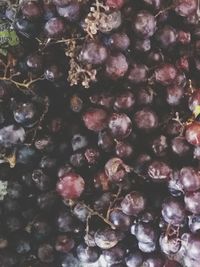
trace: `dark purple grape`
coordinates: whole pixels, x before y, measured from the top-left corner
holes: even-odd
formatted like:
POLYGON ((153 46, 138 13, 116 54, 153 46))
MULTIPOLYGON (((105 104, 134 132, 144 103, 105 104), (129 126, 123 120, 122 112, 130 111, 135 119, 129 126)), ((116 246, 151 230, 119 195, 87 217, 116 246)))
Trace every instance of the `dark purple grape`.
POLYGON ((80 55, 80 59, 84 62, 95 65, 101 64, 107 59, 108 55, 107 49, 103 45, 99 43, 94 41, 90 41, 90 42, 85 43, 81 51, 80 55))
POLYGON ((106 91, 101 93, 96 93, 92 94, 89 98, 91 102, 91 103, 102 106, 109 109, 113 107, 113 104, 115 99, 112 93, 111 95, 111 92, 107 91, 106 91))
POLYGON ((115 147, 115 152, 118 157, 123 159, 130 158, 132 155, 133 157, 134 152, 133 148, 131 144, 123 141, 118 141, 115 147))
POLYGON ((57 186, 56 186, 58 194, 65 199, 76 199, 80 197, 80 196, 83 192, 85 187, 85 183, 83 178, 79 175, 76 173, 69 173, 60 178, 61 179, 57 182, 57 186))
POLYGON ((87 148, 84 154, 87 162, 89 165, 93 165, 97 164, 100 159, 100 155, 101 157, 99 150, 95 148, 87 148))
POLYGON ((121 9, 125 2, 125 0, 106 0, 106 6, 107 6, 110 8, 119 10, 117 9, 121 9))
POLYGON ((138 105, 145 105, 152 104, 154 99, 153 91, 149 90, 145 88, 140 88, 137 93, 136 100, 138 105))
POLYGON ((137 13, 133 21, 133 28, 135 32, 139 37, 146 38, 150 37, 155 33, 156 29, 156 22, 155 18, 152 14, 147 11, 139 11, 141 12, 137 13))
POLYGON ((53 247, 49 244, 43 244, 39 246, 38 251, 38 258, 39 258, 41 262, 48 263, 50 263, 54 261, 54 252, 53 247))
POLYGON ((27 66, 29 67, 32 72, 38 73, 42 72, 44 65, 44 61, 42 56, 37 53, 32 53, 34 54, 31 54, 27 57, 26 62, 27 66))
POLYGON ((187 193, 184 198, 186 210, 187 210, 192 213, 195 214, 199 214, 200 212, 200 207, 199 203, 200 199, 200 192, 198 191, 196 192, 187 193))
POLYGON ((125 214, 121 211, 117 209, 115 211, 115 209, 111 211, 109 217, 110 220, 116 227, 117 228, 123 231, 125 231, 129 229, 131 224, 131 218, 127 215, 125 214))
POLYGON ((85 135, 79 134, 75 134, 72 138, 71 143, 73 151, 77 151, 86 147, 87 147, 88 143, 88 139, 85 135))
POLYGON ((151 255, 153 256, 148 256, 147 260, 146 258, 145 261, 143 263, 144 267, 163 267, 164 263, 164 260, 162 256, 160 255, 151 255))
POLYGON ((104 193, 94 201, 94 209, 97 211, 102 213, 103 212, 107 210, 108 210, 110 203, 112 200, 112 194, 111 196, 110 192, 106 192, 104 193))
POLYGON ((99 131, 98 140, 98 146, 103 150, 106 152, 109 152, 113 150, 115 145, 114 139, 111 134, 108 130, 104 130, 100 132, 99 131))
POLYGON ((59 235, 56 237, 55 244, 55 250, 59 252, 66 253, 67 253, 73 249, 75 245, 75 243, 74 239, 69 236, 70 235, 64 234, 66 235, 59 235))
POLYGON ((151 148, 154 153, 157 157, 161 157, 166 155, 167 153, 168 148, 168 144, 166 136, 162 135, 159 136, 154 139, 153 140, 151 144, 151 148))
POLYGON ((129 194, 127 194, 124 198, 121 203, 121 207, 123 212, 128 215, 135 216, 136 216, 144 210, 146 206, 146 200, 142 194, 138 192, 134 191, 129 194))
POLYGON ((197 9, 197 0, 174 0, 173 3, 175 7, 175 11, 181 16, 186 17, 190 15, 194 14, 197 9))
POLYGON ((132 226, 131 229, 131 233, 137 237, 138 242, 147 243, 155 243, 155 242, 157 239, 157 233, 155 228, 149 223, 141 223, 141 222, 137 224, 132 226))
POLYGON ((80 203, 77 203, 74 208, 73 211, 73 213, 80 221, 85 222, 86 222, 89 215, 89 210, 84 206, 80 203))
POLYGON ((23 103, 23 102, 17 104, 13 111, 13 115, 16 122, 23 125, 23 126, 30 127, 31 127, 38 121, 40 114, 38 107, 33 103, 29 102, 23 103))
POLYGON ((168 104, 172 106, 176 106, 180 104, 184 96, 184 92, 183 88, 176 85, 172 85, 166 88, 166 100, 168 104))
MULTIPOLYGON (((143 0, 144 2, 145 3, 154 9, 160 9, 162 2, 162 0, 143 0)), ((152 267, 154 267, 153 265, 152 267)))
POLYGON ((60 16, 65 18, 66 19, 71 22, 77 21, 79 19, 80 13, 80 4, 74 1, 72 1, 69 5, 63 6, 57 6, 57 11, 60 16))
POLYGON ((98 247, 102 249, 110 249, 117 245, 121 238, 118 232, 109 228, 106 228, 102 230, 101 229, 96 232, 94 238, 95 238, 95 242, 98 247))
POLYGON ((171 120, 167 123, 166 127, 166 131, 168 135, 173 137, 174 136, 178 136, 181 132, 183 128, 183 127, 180 122, 179 122, 175 120, 171 120))
POLYGON ((125 253, 126 253, 125 248, 124 248, 120 245, 116 245, 115 247, 105 250, 103 250, 102 254, 106 262, 110 264, 115 264, 120 262, 124 259, 125 253))
POLYGON ((61 77, 62 79, 63 73, 61 69, 58 65, 49 65, 45 70, 44 74, 46 79, 53 82, 54 81, 56 81, 60 79, 61 77))
POLYGON ((132 168, 124 163, 120 158, 112 158, 108 160, 108 161, 105 165, 105 172, 108 177, 110 181, 115 182, 122 182, 126 176, 126 175, 132 171, 132 168))
POLYGON ((191 151, 191 147, 185 139, 184 137, 179 136, 174 138, 173 138, 171 142, 171 147, 173 152, 177 155, 181 157, 183 157, 189 155, 191 151))
POLYGON ((65 24, 64 22, 61 18, 57 17, 53 18, 52 18, 47 21, 44 27, 45 32, 47 36, 51 38, 55 38, 62 37, 64 35, 66 27, 65 28, 65 24))
POLYGON ((193 157, 198 160, 200 160, 200 148, 198 145, 196 148, 195 146, 193 153, 193 157))
POLYGON ((42 169, 35 169, 32 173, 32 179, 34 182, 36 187, 41 191, 46 191, 50 189, 51 187, 52 182, 50 177, 44 173, 42 169))
POLYGON ((148 174, 150 178, 154 181, 165 181, 169 179, 172 173, 172 170, 168 164, 162 161, 154 161, 150 164, 149 165, 148 170, 148 174))
POLYGON ((70 212, 66 211, 60 211, 57 218, 56 222, 56 226, 57 226, 59 232, 64 233, 79 233, 80 229, 80 228, 79 224, 76 218, 70 212))
POLYGON ((143 53, 147 52, 151 50, 151 43, 150 39, 139 39, 135 41, 134 48, 139 52, 143 53))
POLYGON ((105 110, 98 108, 89 108, 83 115, 83 120, 86 127, 88 129, 95 132, 99 132, 105 128, 107 126, 108 116, 107 112, 105 110))
POLYGON ((180 170, 180 174, 179 176, 180 182, 183 187, 184 190, 188 192, 198 191, 196 190, 200 189, 200 174, 198 170, 196 170, 192 167, 185 167, 180 170))
POLYGON ((115 32, 117 33, 114 33, 109 37, 108 42, 109 45, 112 49, 120 51, 126 51, 130 45, 130 40, 129 36, 125 33, 121 33, 115 32))
POLYGON ((138 246, 140 250, 141 251, 145 253, 151 253, 155 251, 156 249, 156 243, 154 242, 145 243, 141 242, 138 242, 138 246))
POLYGON ((124 113, 112 113, 110 117, 108 122, 108 126, 113 137, 120 140, 124 139, 130 135, 132 130, 132 124, 130 118, 124 113))
POLYGON ((177 71, 175 67, 171 64, 168 64, 166 63, 164 64, 155 70, 155 78, 156 82, 160 83, 162 85, 167 86, 173 83, 177 76, 177 71))
POLYGON ((79 260, 83 263, 92 263, 97 261, 99 257, 99 252, 97 248, 88 247, 88 246, 84 244, 81 244, 77 247, 76 252, 77 256, 79 260))
POLYGON ((198 232, 199 234, 200 228, 200 216, 198 215, 192 215, 188 216, 188 225, 191 232, 194 233, 198 232))
POLYGON ((114 103, 114 109, 117 111, 131 111, 133 108, 135 104, 135 98, 134 94, 130 91, 126 90, 128 91, 124 91, 119 94, 116 98, 116 99, 114 103))
POLYGON ((119 53, 111 55, 107 58, 105 65, 105 72, 108 77, 114 80, 117 79, 122 78, 126 73, 128 69, 128 63, 125 55, 119 52, 119 53))
POLYGON ((160 248, 161 246, 161 251, 168 256, 171 256, 175 254, 180 250, 181 246, 181 242, 178 238, 174 237, 175 238, 170 238, 166 235, 162 234, 160 237, 159 242, 160 248))
POLYGON ((143 131, 148 132, 157 128, 158 126, 158 119, 157 115, 154 111, 149 108, 143 108, 135 113, 133 119, 134 122, 136 127, 140 130, 143 131))
POLYGON ((150 64, 152 66, 156 66, 161 64, 161 62, 162 64, 164 60, 164 56, 160 51, 156 51, 156 50, 154 51, 150 51, 150 53, 148 55, 148 64, 150 64))
POLYGON ((179 225, 183 223, 184 223, 185 217, 185 211, 184 204, 180 201, 175 198, 173 198, 171 197, 164 201, 163 205, 162 206, 162 215, 165 221, 170 224, 175 225, 179 225))
POLYGON ((141 267, 143 262, 144 257, 143 256, 140 250, 132 252, 126 256, 125 261, 127 266, 130 267, 141 267))
POLYGON ((156 34, 156 37, 158 41, 162 48, 166 49, 171 46, 175 44, 177 41, 177 33, 175 29, 171 26, 165 25, 165 26, 158 30, 156 34))
POLYGON ((21 10, 22 14, 28 19, 37 19, 41 17, 43 13, 42 7, 40 6, 39 2, 28 0, 29 1, 25 1, 22 3, 21 10))
POLYGON ((57 6, 65 6, 71 3, 73 1, 71 0, 52 0, 53 3, 57 6))
POLYGON ((142 64, 134 63, 136 64, 132 64, 129 69, 128 75, 128 79, 131 83, 136 84, 145 83, 147 81, 148 77, 148 67, 146 65, 142 64))

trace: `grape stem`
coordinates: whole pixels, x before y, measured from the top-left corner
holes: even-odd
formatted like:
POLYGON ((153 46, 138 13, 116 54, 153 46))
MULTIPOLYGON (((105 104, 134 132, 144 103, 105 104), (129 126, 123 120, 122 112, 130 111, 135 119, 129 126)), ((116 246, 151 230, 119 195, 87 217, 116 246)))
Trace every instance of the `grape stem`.
POLYGON ((81 202, 81 206, 82 204, 84 208, 85 207, 90 213, 89 217, 90 215, 90 217, 92 216, 96 216, 100 218, 101 219, 113 229, 116 229, 115 225, 113 224, 106 218, 98 212, 94 210, 84 203, 81 202))
POLYGON ((119 198, 120 194, 121 196, 122 189, 122 185, 119 185, 118 190, 113 201, 111 202, 107 211, 106 218, 108 220, 110 215, 110 211, 111 212, 113 207, 119 198))

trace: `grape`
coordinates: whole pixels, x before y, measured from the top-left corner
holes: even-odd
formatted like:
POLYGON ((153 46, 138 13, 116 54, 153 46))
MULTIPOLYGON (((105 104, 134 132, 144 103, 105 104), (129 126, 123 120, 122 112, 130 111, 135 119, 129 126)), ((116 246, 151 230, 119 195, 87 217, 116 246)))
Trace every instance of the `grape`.
POLYGON ((66 211, 60 211, 57 218, 56 222, 56 226, 57 226, 59 232, 64 233, 78 233, 80 229, 79 224, 77 220, 70 212, 66 211))
POLYGON ((132 168, 127 165, 119 158, 111 158, 105 165, 105 173, 111 181, 116 182, 122 182, 126 175, 131 172, 132 168))
POLYGON ((156 37, 158 41, 162 48, 163 47, 164 49, 168 49, 167 48, 172 46, 172 45, 176 44, 177 40, 177 33, 175 29, 171 26, 169 26, 167 25, 163 27, 157 31, 156 36, 156 37))
POLYGON ((200 244, 200 240, 198 235, 191 235, 187 244, 187 253, 188 257, 195 260, 199 260, 200 258, 200 256, 198 252, 199 250, 200 244))
POLYGON ((198 190, 197 192, 187 193, 184 198, 186 209, 192 213, 197 214, 199 214, 200 212, 199 202, 200 200, 200 193, 198 190))
POLYGON ((163 234, 160 237, 159 241, 162 252, 165 253, 165 254, 170 256, 178 252, 181 246, 181 241, 176 238, 169 238, 163 234))
POLYGON ((60 18, 54 17, 56 18, 52 18, 47 21, 44 27, 45 32, 48 37, 53 38, 62 37, 64 35, 65 31, 65 26, 64 21, 60 18))
POLYGON ((67 235, 60 235, 56 237, 55 247, 56 251, 63 252, 63 253, 67 253, 71 250, 72 250, 75 244, 74 240, 70 237, 67 235))
POLYGON ((116 99, 114 103, 114 109, 117 111, 126 111, 124 112, 132 110, 135 104, 135 98, 134 94, 130 91, 126 90, 128 91, 124 91, 119 94, 116 98, 116 99))
POLYGON ((123 33, 114 33, 109 37, 108 42, 109 46, 113 49, 116 50, 114 49, 121 51, 126 51, 130 45, 130 41, 129 37, 126 33, 122 32, 123 33))
POLYGON ((164 261, 162 256, 160 255, 152 255, 154 256, 149 256, 143 263, 144 267, 163 267, 164 261))
POLYGON ((188 217, 188 225, 191 232, 194 233, 199 232, 200 228, 200 216, 198 215, 191 215, 189 216, 188 217))
POLYGON ((192 144, 193 145, 198 145, 196 146, 200 145, 200 123, 196 122, 192 122, 191 125, 190 123, 186 129, 185 133, 185 137, 188 143, 192 144))
POLYGON ((112 151, 112 148, 113 150, 115 144, 114 139, 111 135, 107 130, 102 130, 104 131, 99 132, 98 139, 98 146, 103 150, 106 152, 112 151))
POLYGON ((153 92, 145 88, 140 88, 138 92, 137 93, 136 100, 138 101, 136 101, 138 105, 145 105, 152 104, 154 99, 154 97, 153 92))
POLYGON ((143 261, 143 257, 142 253, 138 250, 139 251, 136 251, 132 253, 129 254, 125 259, 126 265, 129 267, 139 267, 141 266, 143 261))
POLYGON ((149 108, 143 108, 135 113, 133 119, 134 122, 136 127, 140 130, 147 132, 157 128, 158 126, 158 119, 157 115, 154 111, 149 108))
POLYGON ((77 21, 79 19, 80 13, 80 7, 79 3, 73 2, 68 5, 66 6, 57 6, 57 11, 60 16, 63 17, 71 22, 77 21))
POLYGON ((81 134, 75 134, 72 138, 71 143, 73 151, 76 151, 84 148, 87 147, 88 143, 88 141, 87 137, 81 134))
POLYGON ((87 63, 96 65, 101 64, 107 59, 108 55, 107 49, 102 44, 92 41, 85 43, 80 53, 80 59, 85 62, 87 63))
POLYGON ((176 198, 172 198, 172 197, 164 201, 163 205, 162 206, 162 215, 165 221, 170 224, 175 225, 179 225, 183 223, 185 219, 185 211, 183 203, 180 201, 176 200, 176 198))
POLYGON ((181 102, 184 96, 184 92, 183 88, 176 85, 172 85, 172 86, 167 87, 166 92, 166 100, 169 105, 174 106, 179 105, 181 102))
POLYGON ((53 0, 53 3, 57 6, 65 6, 71 3, 72 0, 53 0))
POLYGON ((14 144, 22 143, 25 139, 25 131, 22 127, 18 127, 14 125, 8 125, 10 126, 6 126, 0 129, 0 144, 2 144, 7 147, 8 147, 14 144))
POLYGON ((156 244, 152 242, 147 243, 139 242, 138 241, 138 246, 141 251, 145 253, 150 253, 155 251, 156 249, 156 244))
POLYGON ((186 45, 184 44, 189 44, 191 40, 191 36, 190 32, 179 31, 178 34, 178 40, 180 43, 186 45))
POLYGON ((118 232, 113 230, 109 228, 106 228, 102 230, 98 230, 95 234, 94 239, 95 237, 95 242, 98 247, 102 249, 110 249, 117 245, 117 244, 120 240, 120 237, 118 232))
POLYGON ((156 82, 160 83, 162 85, 166 86, 172 84, 175 79, 177 75, 177 71, 175 67, 171 64, 166 64, 166 63, 164 64, 155 70, 155 78, 156 82))
POLYGON ((138 242, 145 243, 155 243, 155 242, 157 238, 157 234, 155 230, 151 224, 147 223, 139 223, 137 224, 132 226, 131 229, 131 233, 135 235, 138 241, 138 242))
POLYGON ((120 141, 118 142, 117 143, 115 148, 115 152, 117 156, 123 159, 126 158, 130 158, 133 154, 133 148, 130 143, 125 142, 121 141, 120 141))
POLYGON ((129 136, 132 130, 131 128, 132 124, 130 118, 124 113, 112 113, 110 117, 108 122, 108 126, 113 137, 117 139, 123 139, 129 136))
POLYGON ((138 64, 134 63, 136 64, 132 64, 129 69, 128 76, 128 80, 134 84, 146 83, 145 82, 147 81, 148 75, 148 67, 146 65, 142 64, 138 64))
POLYGON ((185 167, 180 170, 180 182, 183 187, 183 189, 189 192, 196 191, 199 189, 200 189, 200 173, 198 171, 191 167, 185 167))
POLYGON ((121 9, 125 2, 124 0, 106 0, 106 5, 111 8, 116 9, 121 9))
POLYGON ((189 108, 191 111, 195 111, 195 108, 199 106, 200 104, 200 90, 195 90, 190 97, 188 103, 189 108))
POLYGON ((172 173, 172 169, 164 162, 160 161, 154 161, 149 165, 148 170, 148 174, 152 180, 153 179, 155 181, 165 181, 169 179, 172 173))
POLYGON ((196 11, 197 7, 197 1, 195 0, 182 0, 184 1, 180 0, 174 0, 175 11, 181 16, 187 17, 187 16, 191 15, 196 11))
POLYGON ((102 253, 104 258, 106 262, 110 264, 114 264, 122 261, 124 257, 125 253, 125 249, 121 246, 120 245, 116 245, 115 247, 105 250, 104 249, 102 253))
POLYGON ((120 78, 124 76, 128 69, 128 63, 126 57, 122 53, 118 53, 115 55, 110 55, 106 61, 105 71, 107 76, 112 79, 114 80, 120 78))
POLYGON ((107 113, 105 110, 98 108, 91 108, 84 113, 83 118, 84 123, 86 127, 90 130, 95 132, 99 132, 105 128, 107 123, 108 118, 107 113))
POLYGON ((99 150, 98 150, 94 148, 90 148, 86 149, 86 150, 84 154, 87 161, 89 165, 93 165, 97 164, 100 158, 100 154, 99 150))
POLYGON ((32 53, 34 54, 31 54, 27 57, 26 62, 27 66, 29 67, 31 71, 38 73, 42 72, 44 65, 44 61, 42 56, 36 53, 32 53))
POLYGON ((156 156, 161 157, 166 155, 168 147, 167 140, 166 136, 162 135, 159 136, 153 140, 151 146, 152 150, 156 156))
POLYGON ((28 127, 32 127, 37 121, 39 118, 40 113, 39 112, 38 108, 34 103, 30 103, 30 102, 28 103, 21 103, 17 104, 13 111, 13 115, 16 122, 23 125, 24 126, 28 127))
POLYGON ((171 142, 171 147, 173 152, 177 155, 181 157, 183 157, 189 155, 191 151, 191 147, 187 142, 184 137, 182 137, 178 136, 178 137, 173 138, 171 142))
POLYGON ((117 209, 112 211, 111 210, 109 217, 110 220, 116 227, 117 228, 123 231, 128 230, 130 226, 131 222, 131 220, 129 216, 125 214, 121 211, 117 209))
POLYGON ((96 262, 98 260, 99 256, 99 252, 97 248, 93 248, 89 247, 84 244, 81 244, 77 247, 76 252, 77 256, 80 261, 85 263, 89 263, 96 262))
POLYGON ((147 38, 152 36, 155 33, 156 29, 156 21, 153 15, 150 13, 146 11, 140 11, 135 17, 133 23, 133 28, 136 33, 139 36, 143 38, 147 38))
POLYGON ((75 199, 80 197, 80 196, 83 192, 84 191, 85 183, 82 177, 79 175, 75 173, 69 173, 65 175, 58 181, 57 186, 57 193, 65 199, 75 199))
POLYGON ((43 12, 41 6, 40 7, 39 2, 31 1, 25 1, 27 2, 23 2, 21 9, 22 14, 27 18, 30 19, 37 19, 41 17, 43 12))
POLYGON ((121 206, 122 210, 125 214, 130 215, 136 216, 144 210, 146 206, 146 200, 142 194, 138 192, 134 191, 129 194, 127 194, 123 200, 122 199, 121 206))
POLYGON ((38 249, 38 258, 39 258, 41 262, 48 263, 49 263, 53 262, 54 258, 53 253, 53 247, 49 244, 42 244, 44 245, 40 245, 40 247, 38 249))

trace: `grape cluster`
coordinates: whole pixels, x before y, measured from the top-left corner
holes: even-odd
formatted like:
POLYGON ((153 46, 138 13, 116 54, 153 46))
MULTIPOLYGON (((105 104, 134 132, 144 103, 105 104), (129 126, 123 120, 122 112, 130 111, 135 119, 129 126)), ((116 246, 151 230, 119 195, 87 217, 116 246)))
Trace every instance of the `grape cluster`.
POLYGON ((4 54, 0 54, 0 267, 191 267, 200 267, 200 0, 29 0, 0 2, 0 25, 4 22, 8 23, 16 33, 20 40, 19 44, 4 48, 4 54))

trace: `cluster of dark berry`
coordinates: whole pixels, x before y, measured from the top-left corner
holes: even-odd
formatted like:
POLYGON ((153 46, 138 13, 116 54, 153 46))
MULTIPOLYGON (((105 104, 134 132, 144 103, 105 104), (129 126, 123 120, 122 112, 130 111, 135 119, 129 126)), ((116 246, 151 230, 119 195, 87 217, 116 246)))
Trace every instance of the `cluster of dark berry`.
POLYGON ((39 0, 5 1, 0 2, 0 26, 6 23, 13 31, 0 30, 0 41, 4 40, 0 56, 0 267, 200 267, 200 261, 200 0, 39 0), (5 45, 5 34, 9 37, 9 45, 5 45), (14 32, 19 39, 14 41, 14 32))

